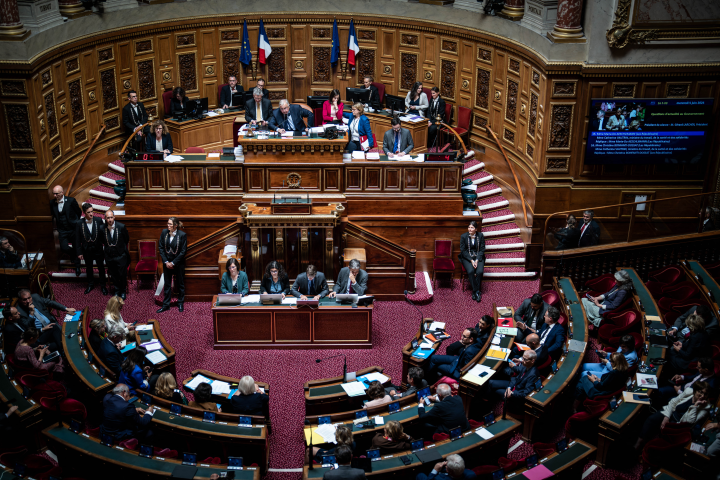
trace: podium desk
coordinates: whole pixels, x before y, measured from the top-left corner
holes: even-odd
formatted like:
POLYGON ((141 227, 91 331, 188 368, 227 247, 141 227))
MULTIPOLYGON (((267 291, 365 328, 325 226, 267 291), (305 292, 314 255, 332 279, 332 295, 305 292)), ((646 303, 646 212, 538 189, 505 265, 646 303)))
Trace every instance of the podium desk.
POLYGON ((343 152, 348 141, 347 136, 331 140, 319 136, 315 133, 309 133, 305 135, 296 135, 292 137, 282 137, 279 133, 271 132, 266 135, 254 135, 250 137, 240 132, 238 136, 237 143, 242 146, 246 164, 283 163, 343 164, 343 152))
POLYGON ((201 146, 207 150, 225 146, 232 145, 234 133, 232 125, 239 114, 244 119, 243 109, 236 109, 216 116, 206 117, 200 120, 195 119, 173 120, 171 116, 164 119, 172 139, 175 154, 182 154, 187 147, 201 146))
POLYGON ((305 349, 372 348, 372 319, 373 305, 354 308, 350 305, 342 305, 330 298, 321 298, 319 308, 301 307, 294 305, 263 305, 259 303, 250 303, 240 306, 217 306, 217 295, 212 302, 214 341, 214 349, 305 349))

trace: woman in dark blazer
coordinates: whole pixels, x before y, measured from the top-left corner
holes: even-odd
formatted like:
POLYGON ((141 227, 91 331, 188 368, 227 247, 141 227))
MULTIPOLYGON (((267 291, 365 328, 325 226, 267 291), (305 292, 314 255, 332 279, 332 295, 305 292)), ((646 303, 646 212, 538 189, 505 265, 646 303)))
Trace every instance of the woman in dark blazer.
POLYGON ((598 396, 610 394, 619 390, 626 384, 628 376, 628 364, 623 354, 618 352, 613 352, 610 357, 610 363, 613 369, 599 378, 592 374, 582 376, 576 388, 575 397, 575 401, 573 405, 573 412, 576 413, 582 402, 587 398, 592 399, 598 396))
POLYGON ((289 279, 282 265, 276 261, 271 261, 266 267, 264 275, 261 283, 260 294, 283 294, 283 300, 290 291, 289 279))
POLYGON ((441 122, 446 122, 445 114, 446 108, 446 102, 441 98, 439 88, 437 87, 432 87, 431 92, 432 99, 430 100, 430 104, 428 110, 428 124, 429 128, 428 133, 428 140, 427 147, 430 148, 435 144, 438 126, 436 124, 439 116, 441 122))
POLYGON ((156 311, 159 313, 169 310, 171 302, 172 292, 172 281, 174 276, 176 286, 178 291, 177 304, 179 312, 184 312, 185 283, 185 257, 187 249, 187 237, 185 232, 181 231, 183 224, 177 217, 170 217, 167 224, 167 228, 162 231, 160 236, 159 247, 161 257, 163 264, 164 295, 162 307, 156 311))
POLYGON ((596 327, 600 327, 604 314, 617 309, 631 293, 632 285, 632 281, 628 274, 625 270, 618 270, 614 275, 617 284, 609 291, 596 297, 583 297, 582 302, 588 319, 596 327))
POLYGON ((710 339, 705 330, 705 323, 703 318, 696 314, 687 317, 686 324, 690 334, 682 341, 676 341, 669 350, 669 359, 667 367, 671 373, 684 373, 689 371, 689 365, 700 358, 711 356, 712 353, 710 339))
POLYGON ((223 275, 221 281, 221 293, 230 293, 246 295, 249 293, 249 285, 248 278, 245 272, 241 271, 239 262, 234 258, 229 258, 226 264, 226 271, 223 275))
POLYGON ((146 151, 149 152, 156 153, 160 152, 168 155, 173 153, 173 146, 171 137, 168 128, 163 120, 158 119, 152 123, 151 133, 147 135, 146 144, 146 151))
POLYGON ((460 244, 460 253, 458 257, 466 271, 473 293, 471 298, 479 303, 482 298, 481 289, 485 257, 485 241, 476 221, 471 221, 468 226, 468 232, 461 235, 460 244))
POLYGON ((577 247, 580 237, 580 231, 577 227, 577 218, 573 215, 568 215, 566 222, 566 227, 562 228, 556 228, 547 234, 547 238, 551 244, 557 243, 555 250, 563 250, 577 247))
POLYGON ((178 111, 184 111, 189 101, 189 98, 185 96, 185 92, 183 88, 177 86, 173 91, 171 102, 171 113, 173 114, 178 111))
POLYGON ((233 413, 245 415, 260 416, 266 416, 268 412, 269 396, 262 392, 251 376, 244 376, 240 381, 238 385, 238 389, 230 399, 233 413))

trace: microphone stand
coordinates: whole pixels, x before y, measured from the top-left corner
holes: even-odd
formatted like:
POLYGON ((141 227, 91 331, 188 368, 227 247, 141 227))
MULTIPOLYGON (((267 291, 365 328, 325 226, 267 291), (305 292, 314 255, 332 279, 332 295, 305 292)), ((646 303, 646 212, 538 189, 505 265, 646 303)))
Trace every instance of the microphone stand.
POLYGON ((507 396, 504 396, 503 401, 503 412, 502 419, 504 420, 506 419, 507 405, 507 396))
POLYGON ((314 464, 313 457, 314 457, 313 452, 312 431, 312 426, 310 423, 310 436, 309 457, 309 465, 308 469, 313 471, 313 462, 314 464))
POLYGON ((316 363, 320 363, 324 360, 326 360, 342 356, 344 358, 343 369, 343 383, 345 383, 347 378, 347 362, 346 355, 344 354, 340 354, 320 359, 316 359, 316 363))
POLYGON ((408 297, 408 292, 406 289, 404 292, 405 300, 417 310, 421 317, 420 330, 421 334, 425 332, 425 327, 424 329, 425 321, 424 316, 422 312, 408 297))

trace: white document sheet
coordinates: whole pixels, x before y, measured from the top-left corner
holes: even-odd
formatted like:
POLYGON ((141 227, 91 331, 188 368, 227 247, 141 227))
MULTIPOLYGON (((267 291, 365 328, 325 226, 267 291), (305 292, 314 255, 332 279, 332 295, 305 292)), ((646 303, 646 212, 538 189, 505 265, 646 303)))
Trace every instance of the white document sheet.
POLYGON ((366 159, 371 160, 379 160, 380 155, 379 152, 368 152, 366 155, 366 159))
POLYGON ((166 360, 167 358, 162 351, 158 350, 153 352, 146 355, 146 359, 155 365, 162 362, 166 360))
POLYGON ((337 442, 335 436, 336 426, 332 424, 322 424, 315 429, 314 432, 322 437, 325 441, 325 443, 332 443, 336 444, 337 442))
POLYGON ((241 298, 241 304, 252 303, 259 303, 260 301, 260 296, 259 294, 256 294, 252 295, 247 295, 241 298))
POLYGON ((154 326, 146 324, 144 325, 136 325, 135 330, 138 331, 152 331, 154 326))
POLYGON ((383 384, 389 380, 389 377, 386 376, 379 372, 373 372, 364 376, 371 382, 376 380, 383 384))
POLYGON ((186 386, 188 389, 193 390, 200 384, 203 383, 211 383, 211 380, 204 376, 200 374, 199 374, 191 380, 186 386))
POLYGON ((363 151, 361 150, 357 150, 353 152, 352 153, 352 159, 365 159, 365 155, 363 151))
POLYGON ((219 114, 213 111, 209 111, 206 115, 209 117, 211 117, 218 116, 219 114))
POLYGON ((164 161, 172 163, 179 162, 183 160, 184 158, 178 155, 168 155, 168 156, 164 158, 164 161))
POLYGON ((237 246, 233 245, 227 245, 224 247, 223 254, 223 255, 227 256, 228 255, 233 255, 237 253, 237 246))
POLYGON ((494 435, 490 432, 484 428, 480 427, 477 431, 476 429, 476 433, 484 439, 489 439, 493 437, 494 435))
POLYGON ((162 348, 162 344, 157 340, 153 340, 153 341, 146 343, 142 344, 142 346, 146 348, 148 352, 153 352, 157 350, 161 350, 162 348))
POLYGON ((430 331, 437 330, 444 330, 445 328, 446 323, 444 322, 432 322, 429 328, 430 331))
POLYGON ((342 386, 347 395, 351 397, 364 395, 365 391, 365 388, 362 382, 356 381, 349 383, 343 383, 342 386))
POLYGON ((379 416, 375 416, 374 419, 376 425, 384 425, 385 421, 384 422, 384 417, 379 416))
POLYGON ((282 304, 287 305, 296 305, 297 303, 297 298, 292 296, 288 297, 286 297, 286 298, 282 300, 282 304))
POLYGON ((211 383, 212 390, 212 394, 218 395, 230 393, 230 387, 229 383, 222 381, 216 380, 211 383))

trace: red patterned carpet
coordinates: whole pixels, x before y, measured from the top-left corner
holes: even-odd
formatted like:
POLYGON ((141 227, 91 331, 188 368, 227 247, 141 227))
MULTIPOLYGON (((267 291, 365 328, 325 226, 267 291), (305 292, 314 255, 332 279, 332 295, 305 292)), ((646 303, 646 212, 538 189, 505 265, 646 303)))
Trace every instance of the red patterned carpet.
MULTIPOLYGON (((187 378, 192 370, 200 368, 235 377, 247 375, 270 384, 272 389, 270 408, 274 429, 270 439, 270 469, 295 469, 303 466, 303 446, 302 433, 304 414, 303 383, 308 380, 336 376, 342 372, 341 358, 317 364, 314 359, 341 353, 348 355, 348 369, 352 371, 379 364, 395 382, 401 377, 401 349, 417 330, 421 315, 406 302, 379 302, 375 305, 373 331, 373 348, 366 350, 215 351, 212 347, 212 319, 209 303, 186 303, 184 312, 180 313, 175 309, 156 315, 152 289, 138 290, 131 284, 123 313, 126 322, 138 321, 143 323, 152 318, 157 319, 166 338, 177 351, 176 363, 178 382, 187 378)), ((482 304, 472 301, 469 291, 462 292, 457 279, 452 291, 448 282, 437 282, 433 298, 420 294, 414 296, 428 304, 420 306, 424 316, 445 322, 454 342, 465 327, 476 323, 480 316, 491 313, 492 304, 518 306, 523 299, 538 291, 538 281, 484 282, 482 304)), ((109 296, 103 296, 98 288, 84 296, 84 283, 54 283, 56 298, 65 305, 77 308, 89 307, 89 319, 101 318, 109 296)), ((299 480, 302 474, 294 472, 271 472, 264 478, 272 480, 299 480)), ((587 480, 615 479, 617 471, 596 469, 587 480)), ((510 457, 521 459, 531 453, 531 446, 523 443, 511 453, 510 457)), ((561 438, 566 414, 558 422, 557 432, 547 432, 548 438, 561 438)), ((426 291, 424 273, 417 272, 418 292, 426 291)), ((629 480, 639 477, 639 468, 618 477, 629 480)), ((510 442, 516 445, 519 435, 510 442)), ((476 418, 487 412, 477 412, 476 418)))

